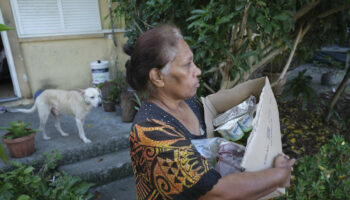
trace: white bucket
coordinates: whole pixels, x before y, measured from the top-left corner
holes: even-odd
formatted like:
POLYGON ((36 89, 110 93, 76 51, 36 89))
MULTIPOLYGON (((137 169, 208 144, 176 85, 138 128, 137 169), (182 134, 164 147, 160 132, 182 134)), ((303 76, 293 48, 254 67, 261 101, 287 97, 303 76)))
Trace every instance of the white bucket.
POLYGON ((108 61, 102 61, 98 60, 94 62, 89 63, 92 71, 92 83, 98 85, 96 84, 102 83, 109 80, 109 65, 108 61))

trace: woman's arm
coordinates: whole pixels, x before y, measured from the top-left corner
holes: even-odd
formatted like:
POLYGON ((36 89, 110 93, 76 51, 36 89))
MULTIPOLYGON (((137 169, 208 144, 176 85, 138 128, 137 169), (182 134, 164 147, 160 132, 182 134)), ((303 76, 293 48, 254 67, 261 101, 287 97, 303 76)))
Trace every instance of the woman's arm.
POLYGON ((205 195, 200 198, 202 200, 213 200, 218 199, 222 200, 231 199, 229 200, 238 199, 257 199, 266 195, 274 191, 276 188, 289 186, 289 184, 292 167, 295 161, 294 159, 289 159, 282 155, 278 155, 275 160, 274 168, 272 168, 257 172, 246 172, 234 174, 231 174, 221 178, 215 186, 205 195))

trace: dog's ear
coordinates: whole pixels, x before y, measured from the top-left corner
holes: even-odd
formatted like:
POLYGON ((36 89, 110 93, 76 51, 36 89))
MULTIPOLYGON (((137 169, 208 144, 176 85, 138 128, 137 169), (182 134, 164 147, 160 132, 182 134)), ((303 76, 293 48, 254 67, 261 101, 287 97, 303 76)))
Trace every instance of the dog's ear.
POLYGON ((85 94, 85 90, 81 89, 78 89, 79 93, 83 95, 85 94))

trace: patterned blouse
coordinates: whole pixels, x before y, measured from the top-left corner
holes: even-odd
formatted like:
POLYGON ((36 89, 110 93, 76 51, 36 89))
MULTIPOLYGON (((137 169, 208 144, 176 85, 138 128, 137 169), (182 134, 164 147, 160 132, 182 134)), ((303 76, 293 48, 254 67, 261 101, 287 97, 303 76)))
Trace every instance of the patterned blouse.
MULTIPOLYGON (((195 139, 206 138, 206 132, 201 136, 192 135, 177 119, 153 103, 148 102, 144 102, 136 116, 130 134, 130 153, 136 182, 137 198, 141 200, 148 199, 173 199, 190 200, 197 199, 210 190, 218 181, 221 177, 220 174, 213 169, 209 169, 206 159, 202 157, 192 144, 190 139, 195 139)), ((202 130, 205 130, 205 126, 203 114, 203 109, 198 101, 193 97, 186 101, 199 120, 202 130)))

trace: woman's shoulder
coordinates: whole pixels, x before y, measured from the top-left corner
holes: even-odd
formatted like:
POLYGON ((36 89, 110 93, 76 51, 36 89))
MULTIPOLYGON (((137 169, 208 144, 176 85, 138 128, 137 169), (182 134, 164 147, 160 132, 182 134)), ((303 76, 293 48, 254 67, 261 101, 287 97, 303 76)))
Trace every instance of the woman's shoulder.
POLYGON ((145 123, 149 123, 149 120, 147 119, 159 119, 159 111, 157 107, 153 104, 149 102, 143 102, 136 115, 133 121, 133 126, 134 124, 145 123))
POLYGON ((159 147, 177 148, 181 147, 185 147, 191 145, 191 141, 180 131, 173 126, 159 120, 155 119, 146 119, 148 120, 136 122, 133 126, 130 133, 130 141, 133 143, 137 143, 141 145, 159 147))

